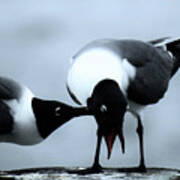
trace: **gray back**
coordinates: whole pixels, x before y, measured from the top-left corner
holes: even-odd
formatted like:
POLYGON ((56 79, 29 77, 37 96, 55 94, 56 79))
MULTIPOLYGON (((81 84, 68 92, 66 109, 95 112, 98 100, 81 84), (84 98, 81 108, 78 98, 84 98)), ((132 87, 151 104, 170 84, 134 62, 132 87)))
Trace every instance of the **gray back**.
POLYGON ((4 77, 0 77, 0 99, 8 100, 13 99, 19 99, 21 95, 22 91, 22 89, 20 85, 16 82, 10 79, 4 77))

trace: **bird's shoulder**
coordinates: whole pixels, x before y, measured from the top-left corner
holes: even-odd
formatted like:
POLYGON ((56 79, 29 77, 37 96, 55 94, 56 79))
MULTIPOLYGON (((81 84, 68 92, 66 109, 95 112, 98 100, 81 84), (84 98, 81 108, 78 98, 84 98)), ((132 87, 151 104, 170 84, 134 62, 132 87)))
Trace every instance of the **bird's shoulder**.
POLYGON ((162 98, 167 90, 173 66, 173 61, 167 52, 160 48, 153 47, 153 45, 147 43, 141 51, 142 43, 139 48, 136 55, 134 52, 133 57, 129 56, 128 61, 133 65, 136 67, 136 75, 132 82, 130 84, 128 88, 128 97, 130 100, 142 105, 146 105, 156 103, 162 98))
POLYGON ((8 100, 13 99, 19 99, 21 96, 23 89, 21 85, 17 82, 13 80, 6 77, 0 77, 0 99, 8 100))

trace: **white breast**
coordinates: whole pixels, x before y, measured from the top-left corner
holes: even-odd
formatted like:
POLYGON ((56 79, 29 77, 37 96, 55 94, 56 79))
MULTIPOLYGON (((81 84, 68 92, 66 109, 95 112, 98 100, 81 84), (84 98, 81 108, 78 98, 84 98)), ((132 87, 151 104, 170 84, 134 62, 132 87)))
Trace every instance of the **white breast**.
POLYGON ((84 52, 77 57, 73 60, 73 64, 70 69, 68 76, 67 83, 70 89, 80 102, 85 106, 87 98, 91 96, 93 90, 97 83, 104 79, 112 79, 116 81, 119 85, 124 94, 126 94, 126 90, 129 84, 129 80, 134 77, 136 72, 134 67, 125 59, 121 59, 118 55, 111 51, 105 48, 95 48, 84 52))
POLYGON ((9 136, 4 137, 5 140, 13 143, 24 145, 30 145, 38 143, 42 141, 43 140, 39 134, 38 131, 34 114, 32 110, 32 105, 31 107, 32 102, 32 99, 34 96, 30 90, 24 87, 22 96, 20 100, 19 101, 15 100, 7 101, 4 103, 9 104, 7 105, 11 107, 11 112, 14 117, 14 122, 13 131, 12 135, 7 135, 9 136))

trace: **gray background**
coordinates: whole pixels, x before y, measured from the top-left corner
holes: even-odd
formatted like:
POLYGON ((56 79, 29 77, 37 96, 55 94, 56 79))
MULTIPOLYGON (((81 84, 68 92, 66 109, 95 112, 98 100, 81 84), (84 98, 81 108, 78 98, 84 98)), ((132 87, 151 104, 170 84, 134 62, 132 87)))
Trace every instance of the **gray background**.
MULTIPOLYGON (((79 49, 88 42, 100 38, 130 38, 144 40, 148 40, 166 36, 180 36, 180 31, 179 10, 180 4, 179 0, 102 0, 40 0, 6 0, 0 2, 0 73, 1 75, 10 77, 26 85, 38 96, 47 99, 56 99, 74 105, 66 90, 65 85, 69 64, 70 57, 79 49)), ((33 146, 21 146, 10 144, 0 143, 0 169, 24 168, 42 166, 90 166, 93 160, 96 141, 96 124, 93 118, 89 117, 85 118, 83 117, 68 123, 54 133, 46 140, 40 144, 33 146)), ((180 106, 180 73, 177 73, 170 84, 168 92, 163 100, 153 106, 149 106, 144 112, 145 138, 145 152, 146 162, 148 166, 158 166, 180 168, 180 120, 179 116, 180 106)), ((138 141, 136 131, 136 121, 131 115, 127 115, 125 126, 126 146, 126 154, 122 155, 120 149, 119 142, 117 141, 113 150, 111 161, 106 159, 107 153, 104 142, 101 155, 101 162, 106 166, 135 166, 139 163, 138 141)))

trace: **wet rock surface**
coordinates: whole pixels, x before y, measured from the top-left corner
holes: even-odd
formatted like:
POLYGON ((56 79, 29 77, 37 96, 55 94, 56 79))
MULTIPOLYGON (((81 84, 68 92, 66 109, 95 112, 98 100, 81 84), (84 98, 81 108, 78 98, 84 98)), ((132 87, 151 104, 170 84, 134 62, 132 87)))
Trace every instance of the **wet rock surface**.
POLYGON ((180 180, 180 171, 178 170, 173 169, 153 168, 149 168, 148 167, 147 172, 141 172, 136 168, 105 168, 100 172, 94 172, 92 171, 88 168, 79 168, 81 167, 73 168, 54 167, 51 167, 47 168, 25 169, 18 170, 4 171, 0 171, 0 180, 72 180, 105 180, 141 180, 139 179, 148 180, 180 180))

